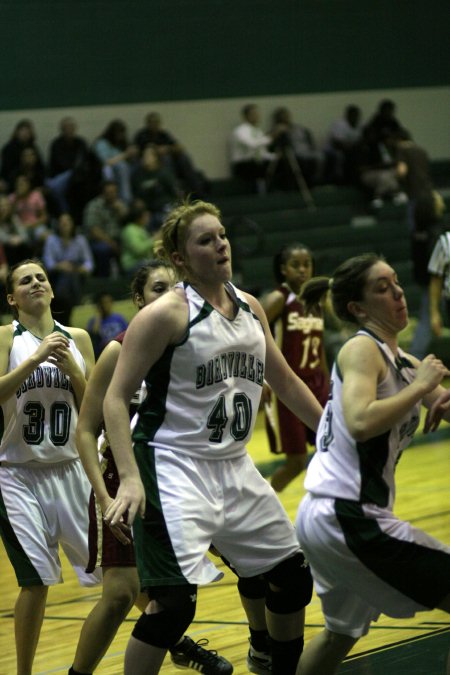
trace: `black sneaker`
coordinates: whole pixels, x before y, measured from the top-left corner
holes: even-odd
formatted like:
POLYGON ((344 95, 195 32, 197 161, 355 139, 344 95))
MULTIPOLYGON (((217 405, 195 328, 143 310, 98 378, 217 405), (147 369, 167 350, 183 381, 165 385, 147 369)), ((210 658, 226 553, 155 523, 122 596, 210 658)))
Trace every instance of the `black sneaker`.
POLYGON ((254 673, 258 675, 265 675, 272 672, 272 661, 270 653, 266 652, 261 652, 256 650, 250 645, 247 657, 247 665, 249 672, 254 673))
POLYGON ((196 643, 188 636, 184 636, 182 641, 170 650, 171 659, 177 668, 190 668, 206 675, 231 675, 233 672, 233 665, 223 657, 218 655, 215 650, 208 650, 204 648, 209 642, 205 637, 196 643))

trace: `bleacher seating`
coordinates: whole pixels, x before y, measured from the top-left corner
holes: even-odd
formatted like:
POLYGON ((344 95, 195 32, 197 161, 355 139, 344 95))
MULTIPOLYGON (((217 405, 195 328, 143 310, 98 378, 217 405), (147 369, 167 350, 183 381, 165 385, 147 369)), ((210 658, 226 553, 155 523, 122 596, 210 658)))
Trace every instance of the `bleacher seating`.
MULTIPOLYGON (((417 312, 420 298, 420 288, 413 282, 406 206, 399 207, 388 203, 376 213, 369 212, 363 192, 353 187, 327 185, 315 187, 312 191, 315 208, 308 208, 300 192, 275 192, 262 195, 248 194, 245 185, 233 178, 211 181, 211 200, 220 208, 232 245, 235 277, 241 287, 259 295, 273 287, 272 262, 274 253, 286 243, 298 241, 311 248, 316 262, 316 273, 330 275, 339 263, 349 257, 369 250, 382 253, 397 270, 407 297, 411 316, 417 312)), ((450 160, 432 161, 432 177, 448 205, 444 218, 443 229, 450 229, 450 160)), ((129 281, 123 278, 106 280, 92 278, 86 281, 85 294, 90 300, 106 285, 116 300, 129 298, 129 281)))
POLYGON ((411 308, 416 310, 420 292, 413 283, 411 271, 409 235, 406 217, 406 206, 398 207, 388 204, 375 214, 369 213, 360 192, 354 189, 331 186, 324 186, 313 190, 313 197, 317 207, 307 209, 299 192, 269 194, 262 196, 252 195, 228 196, 218 200, 232 244, 235 268, 241 277, 243 286, 258 295, 273 287, 272 262, 274 253, 287 243, 299 241, 311 248, 316 260, 316 274, 331 274, 336 266, 346 258, 369 250, 381 253, 395 266, 399 268, 410 299, 411 308))

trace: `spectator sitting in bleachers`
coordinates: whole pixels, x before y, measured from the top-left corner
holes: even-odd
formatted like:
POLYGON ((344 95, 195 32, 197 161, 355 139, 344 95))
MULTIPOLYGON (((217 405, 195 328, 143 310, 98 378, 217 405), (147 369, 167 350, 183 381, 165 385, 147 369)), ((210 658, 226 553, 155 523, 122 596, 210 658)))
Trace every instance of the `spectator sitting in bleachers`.
POLYGON ((152 216, 144 201, 140 199, 136 199, 133 203, 130 212, 128 222, 123 228, 121 234, 121 268, 126 275, 132 276, 141 265, 147 260, 153 257, 153 250, 155 238, 149 234, 149 222, 152 216))
MULTIPOLYGON (((79 205, 76 193, 73 189, 74 183, 74 173, 84 169, 88 161, 89 151, 86 141, 81 136, 77 136, 77 126, 73 117, 64 117, 60 123, 60 134, 51 142, 49 155, 48 170, 49 176, 45 183, 55 194, 60 211, 64 212, 69 211, 81 221, 81 210, 86 202, 79 205)), ((80 175, 78 172, 78 180, 80 175)))
POLYGON ((400 123, 395 116, 395 105, 393 101, 386 99, 381 101, 375 114, 363 128, 362 138, 356 149, 356 160, 359 184, 368 192, 372 208, 379 208, 383 205, 385 198, 391 199, 395 205, 406 203, 407 197, 400 187, 397 169, 397 162, 391 140, 394 137, 410 138, 410 134, 400 123))
POLYGON ((100 291, 96 298, 96 312, 89 320, 86 329, 91 338, 96 359, 98 358, 105 347, 112 339, 127 328, 128 324, 126 320, 120 313, 114 312, 114 300, 111 294, 107 291, 100 291))
POLYGON ((260 114, 259 107, 254 104, 246 104, 241 111, 243 121, 233 129, 230 139, 230 154, 232 174, 249 185, 249 190, 253 192, 264 193, 266 189, 266 174, 270 162, 276 158, 276 154, 268 149, 274 139, 271 135, 265 134, 260 127, 260 114))
POLYGON ((94 256, 95 264, 95 276, 109 277, 114 269, 114 261, 118 262, 120 255, 120 233, 122 224, 128 213, 128 206, 119 198, 117 184, 113 181, 105 181, 100 195, 89 201, 85 209, 83 223, 85 232, 94 256))
POLYGON ((331 123, 325 143, 324 150, 325 155, 324 178, 324 183, 341 184, 350 184, 356 182, 355 155, 355 148, 361 137, 362 129, 360 121, 361 119, 361 111, 359 107, 355 105, 348 105, 345 109, 343 116, 335 120, 331 123))
POLYGON ((0 244, 2 245, 9 265, 12 266, 18 262, 31 257, 33 253, 27 229, 16 214, 14 214, 11 202, 7 195, 0 195, 0 244))
POLYGON ((277 170, 279 177, 279 185, 284 189, 297 189, 297 183, 291 166, 284 152, 287 148, 291 149, 306 182, 310 186, 319 182, 323 162, 322 153, 317 149, 315 141, 311 131, 303 125, 293 122, 291 112, 285 107, 280 107, 273 111, 271 133, 273 140, 271 147, 274 151, 279 153, 280 161, 277 170))
POLYGON ((93 272, 94 264, 92 253, 87 240, 85 236, 76 232, 75 225, 71 215, 67 213, 62 213, 58 220, 56 232, 50 234, 46 239, 43 252, 43 261, 47 269, 54 294, 52 306, 58 320, 65 325, 72 325, 70 320, 73 307, 81 302, 84 279, 93 272))
POLYGON ((60 134, 52 140, 50 146, 48 167, 50 176, 56 176, 65 172, 73 169, 85 160, 88 152, 88 147, 86 141, 81 136, 77 135, 77 125, 73 117, 64 117, 60 122, 60 134))
POLYGON ((158 112, 149 112, 145 118, 145 126, 136 133, 134 141, 142 154, 149 145, 154 146, 163 166, 168 168, 173 175, 177 178, 184 192, 195 198, 204 198, 208 191, 207 181, 201 172, 195 167, 191 158, 184 148, 172 134, 162 127, 162 119, 158 112))
POLYGON ((32 189, 29 178, 25 176, 19 175, 15 181, 15 191, 8 196, 13 209, 13 213, 26 228, 28 232, 30 244, 32 248, 33 255, 40 256, 44 242, 49 233, 48 215, 46 201, 40 189, 32 189))
POLYGON ((131 179, 132 164, 138 155, 138 147, 128 142, 126 125, 122 120, 116 119, 110 122, 102 133, 93 144, 93 149, 103 164, 103 173, 106 180, 113 180, 117 183, 120 197, 125 203, 129 204, 132 200, 131 179))
POLYGON ((155 146, 149 145, 144 150, 140 162, 133 174, 132 179, 132 187, 134 196, 144 201, 152 216, 149 226, 149 230, 154 230, 159 229, 166 215, 173 207, 174 202, 181 197, 181 192, 174 176, 168 167, 161 164, 160 159, 155 146))
POLYGON ((46 176, 46 169, 35 147, 23 148, 21 155, 17 175, 23 175, 28 177, 32 188, 36 188, 41 190, 46 200, 48 210, 51 216, 56 216, 68 209, 66 195, 71 174, 70 171, 52 177, 46 176))
POLYGON ((355 148, 355 161, 357 169, 357 180, 360 185, 367 193, 372 208, 377 209, 382 207, 386 198, 391 200, 396 205, 406 204, 407 200, 406 194, 402 191, 397 170, 397 162, 388 141, 389 137, 388 133, 377 141, 370 130, 366 127, 363 131, 362 139, 355 148))
POLYGON ((44 165, 36 144, 35 130, 32 122, 27 119, 22 119, 17 124, 10 139, 3 147, 1 153, 1 163, 0 176, 6 184, 6 191, 11 192, 14 188, 14 183, 19 171, 22 152, 25 148, 33 148, 36 152, 43 167, 44 165))
POLYGON ((25 176, 29 179, 32 189, 38 189, 43 190, 45 182, 45 167, 43 162, 35 147, 30 146, 23 149, 20 153, 19 162, 15 171, 12 175, 13 181, 14 183, 17 176, 21 175, 25 176))
POLYGON ((383 143, 386 138, 401 134, 403 138, 410 138, 410 134, 401 124, 395 116, 396 110, 396 105, 391 99, 384 99, 379 104, 375 113, 364 128, 364 132, 370 143, 376 144, 383 143))
POLYGON ((414 205, 414 201, 421 196, 427 194, 431 194, 434 189, 431 173, 430 162, 426 150, 419 146, 409 138, 405 138, 403 132, 395 134, 387 139, 386 143, 391 150, 397 162, 397 173, 402 188, 405 192, 409 200, 412 212, 414 205))

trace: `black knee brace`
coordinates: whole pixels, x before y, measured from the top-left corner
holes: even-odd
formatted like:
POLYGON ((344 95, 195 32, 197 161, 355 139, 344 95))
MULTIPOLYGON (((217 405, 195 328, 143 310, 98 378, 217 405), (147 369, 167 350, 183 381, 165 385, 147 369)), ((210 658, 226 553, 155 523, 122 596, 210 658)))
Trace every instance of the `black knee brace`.
POLYGON ((197 590, 197 586, 187 584, 180 586, 172 586, 151 588, 151 598, 156 600, 162 608, 160 612, 149 614, 143 613, 135 625, 132 633, 133 637, 140 641, 156 647, 168 649, 174 646, 182 637, 195 616, 197 590))
POLYGON ((246 598, 251 599, 255 599, 264 598, 266 595, 266 588, 267 584, 263 576, 261 575, 254 577, 239 577, 237 585, 239 590, 240 594, 246 598))
POLYGON ((298 611, 307 605, 311 601, 313 586, 312 579, 309 567, 302 553, 299 553, 279 563, 275 568, 265 574, 265 579, 269 582, 266 595, 266 605, 269 610, 275 613, 282 614, 292 613, 298 611), (271 584, 279 590, 274 590, 269 586, 271 584))

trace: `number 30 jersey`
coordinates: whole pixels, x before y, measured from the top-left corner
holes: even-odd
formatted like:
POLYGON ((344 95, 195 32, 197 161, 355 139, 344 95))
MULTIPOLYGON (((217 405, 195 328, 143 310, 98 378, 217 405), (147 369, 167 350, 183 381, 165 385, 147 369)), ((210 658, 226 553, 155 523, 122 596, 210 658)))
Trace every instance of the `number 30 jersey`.
MULTIPOLYGON (((17 464, 35 461, 49 464, 79 458, 75 443, 75 431, 78 415, 73 388, 69 378, 51 362, 45 361, 38 366, 24 381, 15 393, 1 407, 0 430, 0 461, 17 464)), ((18 322, 13 320, 13 342, 9 357, 8 372, 12 371, 35 352, 41 341, 18 322)), ((85 363, 82 355, 65 327, 55 321, 55 330, 62 332, 69 339, 70 350, 81 369, 85 373, 85 363)))
POLYGON ((133 433, 134 440, 194 457, 208 459, 230 459, 246 454, 245 444, 251 436, 257 413, 264 379, 265 339, 262 325, 245 300, 231 283, 225 286, 236 304, 237 314, 231 321, 215 309, 187 283, 184 287, 189 309, 189 321, 185 337, 178 345, 170 345, 146 375, 147 396, 138 411, 138 420, 133 433))

